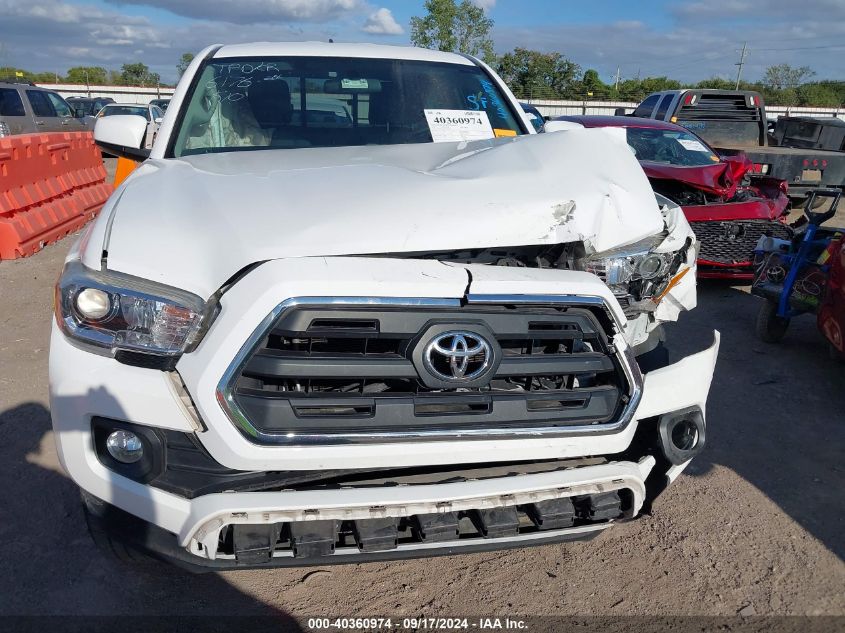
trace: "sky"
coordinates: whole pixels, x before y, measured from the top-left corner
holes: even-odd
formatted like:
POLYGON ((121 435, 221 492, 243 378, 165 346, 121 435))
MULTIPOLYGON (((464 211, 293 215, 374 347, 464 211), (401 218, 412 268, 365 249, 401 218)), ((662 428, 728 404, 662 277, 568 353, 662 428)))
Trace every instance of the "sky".
MULTIPOLYGON (((495 22, 493 37, 497 54, 519 47, 561 53, 584 68, 595 68, 605 82, 611 83, 618 70, 621 78, 665 75, 688 82, 713 77, 735 78, 742 45, 748 43, 743 79, 760 79, 767 66, 780 63, 812 67, 818 79, 845 79, 845 0, 692 0, 671 2, 663 0, 474 0, 495 22)), ((66 71, 70 66, 95 65, 118 70, 123 63, 141 61, 160 74, 164 82, 176 81, 176 65, 183 52, 197 52, 209 44, 257 41, 329 40, 409 45, 409 18, 425 14, 421 0, 0 0, 0 66, 15 66, 34 71, 66 71)))

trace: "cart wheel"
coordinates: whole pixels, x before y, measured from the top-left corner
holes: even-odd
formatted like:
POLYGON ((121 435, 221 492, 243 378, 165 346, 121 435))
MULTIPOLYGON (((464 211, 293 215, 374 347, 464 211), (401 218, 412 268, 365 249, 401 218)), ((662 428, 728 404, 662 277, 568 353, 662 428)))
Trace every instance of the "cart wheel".
POLYGON ((777 315, 778 305, 770 301, 766 301, 761 307, 757 317, 756 326, 756 333, 761 340, 768 343, 778 343, 785 335, 791 319, 781 317, 777 315))

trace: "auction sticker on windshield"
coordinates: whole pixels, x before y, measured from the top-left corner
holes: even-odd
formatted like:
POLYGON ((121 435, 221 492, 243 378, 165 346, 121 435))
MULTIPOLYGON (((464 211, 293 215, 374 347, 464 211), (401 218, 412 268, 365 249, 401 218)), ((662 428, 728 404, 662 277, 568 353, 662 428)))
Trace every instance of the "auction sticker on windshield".
POLYGON ((680 139, 676 139, 678 143, 682 145, 686 150, 692 151, 710 153, 710 150, 706 147, 700 142, 696 140, 692 139, 680 139))
POLYGON ((494 138, 494 133, 486 111, 474 111, 425 109, 424 113, 434 142, 447 142, 480 140, 494 138))

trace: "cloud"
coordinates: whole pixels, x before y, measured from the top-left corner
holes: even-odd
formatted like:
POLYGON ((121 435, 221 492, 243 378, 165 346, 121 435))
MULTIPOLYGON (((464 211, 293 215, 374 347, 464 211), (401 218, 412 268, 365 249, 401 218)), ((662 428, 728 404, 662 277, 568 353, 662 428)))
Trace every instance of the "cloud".
POLYGON ((222 21, 238 24, 249 24, 271 22, 310 22, 319 23, 328 22, 350 13, 359 13, 366 10, 367 6, 364 0, 240 0, 236 2, 219 0, 213 3, 203 0, 104 0, 110 4, 117 5, 135 5, 159 8, 180 16, 196 19, 222 21))
MULTIPOLYGON (((268 23, 245 25, 206 20, 192 20, 186 23, 154 23, 149 18, 122 14, 117 10, 86 4, 71 4, 54 0, 0 0, 0 12, 3 35, 0 44, 0 66, 10 65, 34 71, 53 71, 64 73, 68 68, 79 65, 100 65, 112 70, 119 70, 122 64, 140 61, 161 75, 163 82, 172 82, 177 80, 176 65, 183 52, 196 53, 212 43, 237 43, 253 41, 326 41, 331 37, 337 37, 338 24, 268 23)), ((350 31, 358 27, 349 24, 350 31)))
POLYGON ((378 35, 400 35, 404 33, 402 26, 397 23, 389 9, 385 8, 380 8, 368 17, 362 29, 366 33, 378 35))
POLYGON ((762 23, 773 19, 780 21, 801 21, 812 16, 822 16, 827 20, 841 19, 845 14, 845 4, 840 0, 802 0, 799 6, 794 0, 766 0, 765 10, 761 12, 761 4, 755 0, 695 0, 690 2, 673 4, 668 7, 668 11, 679 19, 692 21, 701 20, 714 20, 722 22, 748 18, 762 23))
MULTIPOLYGON (((63 72, 75 65, 100 65, 117 71, 123 63, 144 62, 166 82, 176 81, 176 65, 183 52, 197 53, 209 44, 289 40, 348 41, 372 39, 383 33, 403 40, 401 25, 375 0, 248 0, 212 3, 201 0, 0 0, 0 66, 13 65, 35 71, 63 72), (120 1, 164 7, 189 18, 176 19, 156 11, 126 11, 117 6, 120 1), (385 26, 384 14, 391 17, 389 29, 385 26)), ((607 83, 620 67, 622 78, 665 75, 685 81, 695 81, 716 75, 733 79, 743 42, 749 42, 743 76, 751 80, 761 78, 767 66, 782 63, 813 68, 819 79, 845 79, 845 66, 841 62, 845 47, 845 3, 841 0, 801 0, 802 11, 795 11, 795 0, 768 0, 764 13, 750 0, 697 0, 670 6, 659 20, 637 15, 638 21, 597 17, 593 23, 552 16, 538 16, 535 22, 510 27, 505 19, 498 20, 493 34, 497 52, 503 53, 518 46, 536 50, 560 52, 585 68, 595 68, 607 83)), ((381 0, 389 8, 400 6, 400 0, 381 0)), ((490 0, 476 0, 491 7, 490 0)))
POLYGON ((673 6, 663 20, 612 21, 591 23, 564 23, 511 27, 498 22, 493 33, 497 52, 501 53, 519 47, 551 52, 560 52, 584 68, 595 68, 606 82, 611 80, 619 66, 622 78, 665 75, 683 81, 693 82, 715 76, 734 79, 743 43, 748 41, 748 50, 742 75, 749 80, 760 79, 768 66, 781 63, 811 67, 820 79, 845 79, 845 67, 840 62, 845 50, 845 3, 840 0, 802 0, 802 11, 796 11, 794 0, 769 0, 764 13, 759 10, 760 5, 750 0, 702 0, 673 6))
POLYGON ((488 12, 495 7, 496 0, 471 0, 473 4, 482 9, 486 12, 488 12))

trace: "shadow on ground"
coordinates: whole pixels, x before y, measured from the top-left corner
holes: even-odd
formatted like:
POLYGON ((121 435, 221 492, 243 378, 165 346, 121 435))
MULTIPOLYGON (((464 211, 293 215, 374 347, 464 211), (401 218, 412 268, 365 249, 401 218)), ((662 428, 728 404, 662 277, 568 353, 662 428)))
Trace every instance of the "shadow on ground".
MULTIPOLYGON (((827 343, 816 329, 815 317, 808 315, 793 319, 785 340, 775 346, 758 341, 753 328, 761 300, 724 282, 700 283, 698 307, 668 329, 668 343, 673 354, 683 355, 704 348, 712 339, 712 329, 719 329, 722 335, 719 358, 708 401, 708 446, 686 471, 692 476, 704 474, 715 464, 726 466, 758 488, 791 517, 841 559, 845 559, 845 494, 845 467, 842 460, 845 443, 845 366, 828 357, 827 343)), ((730 520, 731 508, 725 507, 725 519, 730 520)))
MULTIPOLYGON (((283 612, 239 591, 218 574, 195 575, 168 565, 152 563, 139 568, 112 560, 96 549, 86 530, 78 487, 63 473, 56 471, 49 410, 37 403, 26 403, 0 413, 0 429, 5 439, 0 452, 0 478, 4 483, 4 519, 0 524, 0 539, 5 545, 0 556, 3 573, 0 615, 125 615, 133 612, 140 615, 164 615, 188 618, 195 616, 265 616, 260 620, 251 622, 275 631, 301 630, 295 620, 283 612)), ((217 630, 206 619, 201 630, 217 630)))

